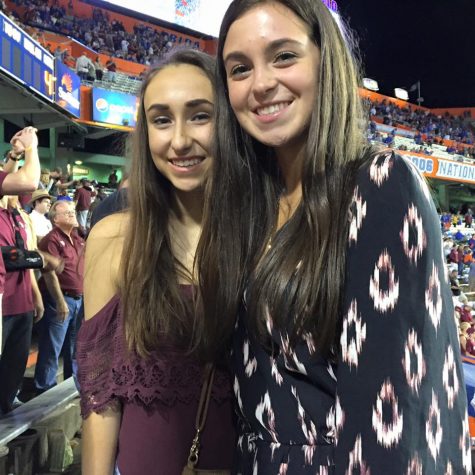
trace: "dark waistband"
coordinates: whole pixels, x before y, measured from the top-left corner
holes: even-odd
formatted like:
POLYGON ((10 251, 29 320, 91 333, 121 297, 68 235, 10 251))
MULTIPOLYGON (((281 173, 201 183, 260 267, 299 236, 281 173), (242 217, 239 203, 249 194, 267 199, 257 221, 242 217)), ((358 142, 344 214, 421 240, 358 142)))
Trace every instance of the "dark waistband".
POLYGON ((84 296, 81 294, 70 291, 63 291, 63 295, 66 297, 69 297, 74 299, 75 300, 79 300, 84 296))
MULTIPOLYGON (((252 457, 257 457, 262 460, 270 458, 274 460, 283 460, 289 457, 291 453, 296 452, 302 456, 310 458, 313 465, 318 466, 320 465, 329 467, 334 465, 334 455, 335 447, 333 437, 326 441, 317 441, 313 444, 309 444, 304 441, 296 442, 292 442, 288 440, 281 441, 281 440, 276 441, 265 439, 254 433, 238 434, 238 442, 245 452, 250 453, 252 457)), ((330 471, 327 473, 334 473, 330 471)))
POLYGON ((282 446, 303 448, 301 447, 319 447, 328 448, 333 450, 335 443, 335 439, 332 437, 328 437, 323 440, 318 440, 311 444, 306 441, 297 441, 281 440, 275 441, 271 439, 264 438, 260 435, 256 433, 252 432, 244 432, 237 435, 247 439, 247 441, 252 442, 258 444, 267 445, 271 445, 271 446, 276 444, 282 446))

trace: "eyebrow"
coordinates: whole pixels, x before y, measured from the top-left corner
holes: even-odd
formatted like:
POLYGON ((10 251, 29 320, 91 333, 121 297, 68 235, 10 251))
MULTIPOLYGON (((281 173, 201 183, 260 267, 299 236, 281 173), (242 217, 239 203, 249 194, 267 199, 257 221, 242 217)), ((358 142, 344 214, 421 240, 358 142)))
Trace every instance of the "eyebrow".
MULTIPOLYGON (((302 46, 302 43, 296 40, 289 38, 280 38, 282 39, 277 39, 269 43, 265 48, 266 52, 272 51, 277 49, 285 45, 302 46)), ((231 51, 224 59, 224 63, 229 62, 227 61, 234 60, 239 61, 247 58, 246 54, 240 51, 231 51)))
MULTIPOLYGON (((198 98, 185 102, 185 107, 190 108, 194 108, 203 105, 208 105, 213 107, 214 105, 213 103, 206 99, 202 98, 198 98)), ((151 105, 147 108, 147 112, 150 112, 151 110, 166 111, 170 110, 170 106, 167 104, 165 104, 156 103, 151 105)))

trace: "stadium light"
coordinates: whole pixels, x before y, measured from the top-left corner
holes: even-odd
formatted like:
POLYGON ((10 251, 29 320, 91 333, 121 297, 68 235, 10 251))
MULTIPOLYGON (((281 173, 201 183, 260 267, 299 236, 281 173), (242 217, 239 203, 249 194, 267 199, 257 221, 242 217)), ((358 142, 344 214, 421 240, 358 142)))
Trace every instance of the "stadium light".
POLYGON ((406 89, 400 88, 395 88, 394 91, 396 98, 406 101, 408 101, 409 97, 408 92, 406 89))
POLYGON ((363 78, 363 85, 366 89, 374 91, 379 91, 379 86, 377 81, 369 78, 363 78))

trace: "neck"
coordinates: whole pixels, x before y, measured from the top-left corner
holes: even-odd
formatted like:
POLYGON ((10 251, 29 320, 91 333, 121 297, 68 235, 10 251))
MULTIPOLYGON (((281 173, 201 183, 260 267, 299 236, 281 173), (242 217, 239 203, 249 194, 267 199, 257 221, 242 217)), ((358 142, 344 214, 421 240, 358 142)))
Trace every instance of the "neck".
POLYGON ((182 225, 185 226, 195 227, 197 226, 201 227, 203 213, 204 195, 204 189, 200 189, 190 192, 186 192, 176 191, 174 197, 174 204, 173 208, 174 219, 182 225))
POLYGON ((283 179, 285 185, 285 189, 280 199, 279 206, 279 217, 278 228, 280 228, 292 215, 300 203, 302 196, 302 176, 303 164, 305 153, 305 143, 297 148, 295 146, 291 147, 281 148, 276 151, 276 156, 283 179))
POLYGON ((186 271, 186 276, 182 275, 179 277, 180 283, 189 283, 194 281, 196 277, 194 267, 195 255, 201 233, 203 204, 203 189, 198 192, 188 192, 184 193, 180 192, 175 192, 175 203, 169 224, 169 229, 173 255, 182 265, 186 271))
POLYGON ((74 227, 67 226, 69 227, 61 226, 57 225, 57 227, 69 237, 71 237, 71 234, 74 228, 74 227))

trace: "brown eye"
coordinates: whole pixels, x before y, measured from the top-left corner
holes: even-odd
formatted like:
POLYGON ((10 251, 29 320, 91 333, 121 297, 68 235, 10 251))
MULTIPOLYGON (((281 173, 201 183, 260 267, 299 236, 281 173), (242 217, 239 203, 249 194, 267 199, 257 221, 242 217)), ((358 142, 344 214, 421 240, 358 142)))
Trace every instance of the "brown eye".
POLYGON ((209 113, 205 112, 202 112, 195 114, 192 118, 193 121, 203 122, 207 122, 211 119, 211 115, 209 113))
POLYGON ((297 58, 297 55, 295 53, 288 51, 285 51, 281 52, 276 55, 275 62, 287 62, 292 61, 297 58))
POLYGON ((230 75, 234 77, 243 75, 250 70, 249 69, 247 66, 241 64, 233 67, 230 72, 230 75))
POLYGON ((165 125, 169 123, 170 123, 170 119, 168 117, 164 116, 160 116, 152 119, 151 122, 155 125, 165 125))

